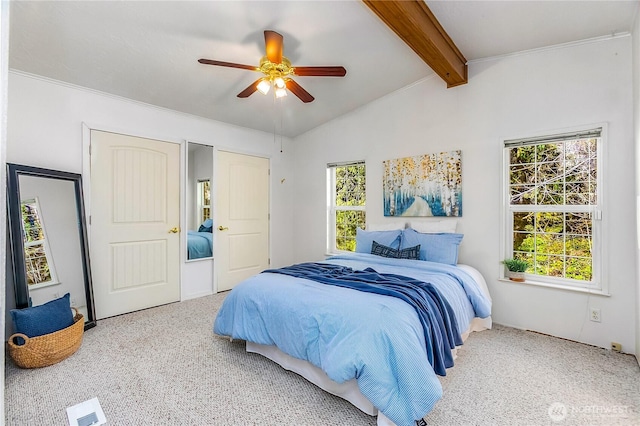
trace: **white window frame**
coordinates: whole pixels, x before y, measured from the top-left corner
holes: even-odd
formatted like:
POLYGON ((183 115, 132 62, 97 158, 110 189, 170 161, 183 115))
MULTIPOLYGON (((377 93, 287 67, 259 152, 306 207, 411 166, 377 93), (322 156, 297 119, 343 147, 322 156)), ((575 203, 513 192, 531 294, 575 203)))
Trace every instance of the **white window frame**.
POLYGON ((23 242, 25 251, 24 255, 25 261, 25 268, 26 270, 29 259, 26 253, 26 248, 41 245, 43 246, 48 266, 51 280, 35 284, 28 284, 29 290, 33 290, 53 285, 59 284, 50 246, 43 215, 38 197, 34 197, 26 200, 21 200, 21 206, 20 210, 21 216, 21 226, 23 238, 23 242), (29 242, 26 241, 26 232, 24 226, 24 219, 22 216, 22 204, 34 204, 36 209, 39 221, 42 229, 43 239, 29 242))
POLYGON ((209 182, 210 199, 211 201, 211 180, 207 178, 208 179, 197 179, 197 195, 198 217, 198 224, 204 223, 205 219, 204 211, 207 207, 209 210, 209 218, 213 218, 212 217, 211 205, 204 204, 204 197, 203 184, 209 182))
MULTIPOLYGON (((555 277, 533 274, 525 274, 525 284, 604 295, 609 295, 607 282, 602 278, 606 276, 604 261, 602 253, 606 252, 605 242, 603 238, 606 216, 604 212, 605 199, 603 177, 605 173, 604 166, 606 155, 606 144, 607 127, 605 123, 595 125, 569 129, 558 132, 551 132, 542 136, 514 139, 504 139, 502 144, 503 156, 502 197, 501 220, 501 260, 513 257, 513 213, 520 211, 528 212, 532 211, 585 212, 592 214, 592 280, 588 282, 566 278, 555 277), (577 139, 582 135, 600 130, 600 136, 597 142, 597 159, 596 196, 597 204, 586 206, 559 206, 553 205, 545 206, 511 205, 509 187, 510 183, 509 164, 510 166, 509 148, 518 145, 533 145, 539 143, 566 140, 577 139)), ((504 265, 500 265, 499 276, 501 280, 507 280, 504 265)))
POLYGON ((336 246, 336 221, 335 219, 337 211, 364 211, 366 216, 366 198, 365 201, 365 206, 338 206, 335 204, 336 196, 336 175, 335 171, 337 167, 342 167, 354 165, 361 165, 365 166, 365 177, 366 175, 366 165, 365 161, 349 161, 351 162, 333 163, 327 164, 327 254, 338 253, 348 253, 351 251, 339 250, 336 246))

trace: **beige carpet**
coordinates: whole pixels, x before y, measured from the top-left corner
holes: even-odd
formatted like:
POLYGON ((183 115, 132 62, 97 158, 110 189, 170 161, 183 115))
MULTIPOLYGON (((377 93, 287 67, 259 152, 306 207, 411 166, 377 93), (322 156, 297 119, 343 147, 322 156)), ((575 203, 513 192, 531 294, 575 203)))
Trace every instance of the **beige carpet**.
MULTIPOLYGON (((97 327, 88 331, 78 352, 63 362, 43 369, 21 370, 7 358, 5 400, 6 425, 67 425, 65 408, 94 397, 98 398, 110 425, 375 425, 376 421, 341 399, 328 394, 259 355, 246 353, 243 342, 232 342, 212 335, 212 326, 215 314, 226 294, 224 293, 98 321, 97 327)), ((428 425, 640 425, 640 370, 633 357, 534 333, 496 326, 493 330, 472 334, 460 351, 455 367, 443 379, 444 397, 426 418, 428 425)))

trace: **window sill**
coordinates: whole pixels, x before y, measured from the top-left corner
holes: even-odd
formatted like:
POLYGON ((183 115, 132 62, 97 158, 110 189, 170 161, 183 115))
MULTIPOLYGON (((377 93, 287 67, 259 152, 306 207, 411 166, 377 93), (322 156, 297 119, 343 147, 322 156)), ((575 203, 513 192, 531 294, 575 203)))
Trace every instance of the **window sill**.
POLYGON ((550 288, 569 291, 573 292, 591 294, 601 296, 609 297, 612 295, 605 291, 598 289, 593 289, 581 287, 575 287, 534 281, 526 280, 522 282, 514 281, 507 278, 499 278, 498 281, 504 282, 512 284, 518 284, 527 285, 550 288))
POLYGON ((57 281, 51 281, 43 283, 36 284, 32 284, 28 285, 28 289, 31 290, 36 290, 38 289, 47 287, 61 284, 61 282, 57 281))

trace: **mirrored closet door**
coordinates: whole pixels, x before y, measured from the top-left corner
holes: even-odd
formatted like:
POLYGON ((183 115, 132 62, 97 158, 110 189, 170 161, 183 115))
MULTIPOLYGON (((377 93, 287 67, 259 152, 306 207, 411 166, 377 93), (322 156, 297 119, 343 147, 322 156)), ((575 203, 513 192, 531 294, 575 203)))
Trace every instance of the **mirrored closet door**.
POLYGON ((187 261, 213 258, 213 228, 214 224, 212 199, 213 157, 213 147, 205 145, 189 142, 187 153, 186 214, 187 233, 185 233, 187 240, 187 261))

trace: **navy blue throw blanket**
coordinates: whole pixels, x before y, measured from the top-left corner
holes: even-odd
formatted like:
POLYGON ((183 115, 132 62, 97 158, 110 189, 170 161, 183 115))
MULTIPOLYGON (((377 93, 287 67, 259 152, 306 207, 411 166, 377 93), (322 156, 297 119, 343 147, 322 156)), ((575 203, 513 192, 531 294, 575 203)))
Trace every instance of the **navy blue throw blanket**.
POLYGON ((370 268, 363 270, 355 270, 345 266, 321 263, 303 263, 282 268, 262 271, 269 273, 277 273, 307 279, 326 284, 349 288, 367 292, 397 297, 409 303, 416 311, 423 327, 428 360, 437 375, 446 376, 446 368, 452 367, 454 363, 451 350, 462 343, 454 313, 449 304, 432 284, 408 277, 394 274, 381 274, 370 268))

